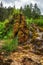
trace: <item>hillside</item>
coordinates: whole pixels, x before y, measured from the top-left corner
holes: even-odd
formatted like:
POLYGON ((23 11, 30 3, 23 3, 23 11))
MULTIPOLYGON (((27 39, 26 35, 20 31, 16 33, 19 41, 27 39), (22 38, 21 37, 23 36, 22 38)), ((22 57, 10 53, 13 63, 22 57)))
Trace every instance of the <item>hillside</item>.
POLYGON ((6 26, 2 28, 0 32, 1 32, 0 35, 0 65, 43 65, 43 26, 39 26, 39 25, 33 22, 34 23, 30 23, 28 26, 25 16, 22 14, 16 14, 18 15, 13 15, 12 19, 4 25, 6 26), (9 38, 4 37, 6 36, 9 38), (10 36, 7 35, 10 34, 10 36))

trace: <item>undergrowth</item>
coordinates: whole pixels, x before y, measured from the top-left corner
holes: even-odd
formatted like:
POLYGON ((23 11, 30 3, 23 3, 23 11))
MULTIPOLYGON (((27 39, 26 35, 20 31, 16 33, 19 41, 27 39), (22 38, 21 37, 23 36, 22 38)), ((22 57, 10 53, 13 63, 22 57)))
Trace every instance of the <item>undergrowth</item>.
POLYGON ((17 37, 15 38, 10 40, 6 40, 5 43, 2 48, 4 50, 7 52, 11 52, 17 49, 18 43, 18 38, 17 37))

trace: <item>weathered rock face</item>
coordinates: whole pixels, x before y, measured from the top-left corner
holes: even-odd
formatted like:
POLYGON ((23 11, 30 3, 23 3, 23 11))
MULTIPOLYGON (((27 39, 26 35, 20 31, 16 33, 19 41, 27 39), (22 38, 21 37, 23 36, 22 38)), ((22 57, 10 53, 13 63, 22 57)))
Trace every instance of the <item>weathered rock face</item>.
POLYGON ((14 25, 14 38, 17 34, 18 35, 18 39, 19 43, 23 43, 27 41, 29 36, 29 31, 27 27, 25 19, 23 15, 21 14, 19 14, 16 19, 16 21, 14 25))

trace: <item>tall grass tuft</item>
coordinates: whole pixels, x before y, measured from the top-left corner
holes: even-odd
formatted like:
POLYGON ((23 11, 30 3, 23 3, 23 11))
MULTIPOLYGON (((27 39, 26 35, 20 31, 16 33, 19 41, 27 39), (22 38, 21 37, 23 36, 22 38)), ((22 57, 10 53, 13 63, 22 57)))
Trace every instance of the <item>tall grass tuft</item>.
POLYGON ((11 52, 17 49, 18 43, 18 38, 16 37, 15 39, 7 40, 3 46, 3 50, 8 51, 6 52, 11 52))

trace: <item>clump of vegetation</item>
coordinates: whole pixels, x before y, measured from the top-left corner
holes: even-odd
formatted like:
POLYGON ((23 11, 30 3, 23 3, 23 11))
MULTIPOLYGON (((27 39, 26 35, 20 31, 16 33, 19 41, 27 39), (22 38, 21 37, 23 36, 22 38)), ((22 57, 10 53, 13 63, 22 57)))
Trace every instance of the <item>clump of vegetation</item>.
POLYGON ((6 39, 5 43, 2 48, 4 50, 7 52, 11 52, 17 49, 18 43, 18 38, 16 37, 15 39, 7 40, 6 39))
POLYGON ((42 18, 36 19, 30 18, 32 19, 26 18, 26 22, 29 27, 31 24, 32 23, 37 24, 39 26, 43 27, 43 19, 42 18))

